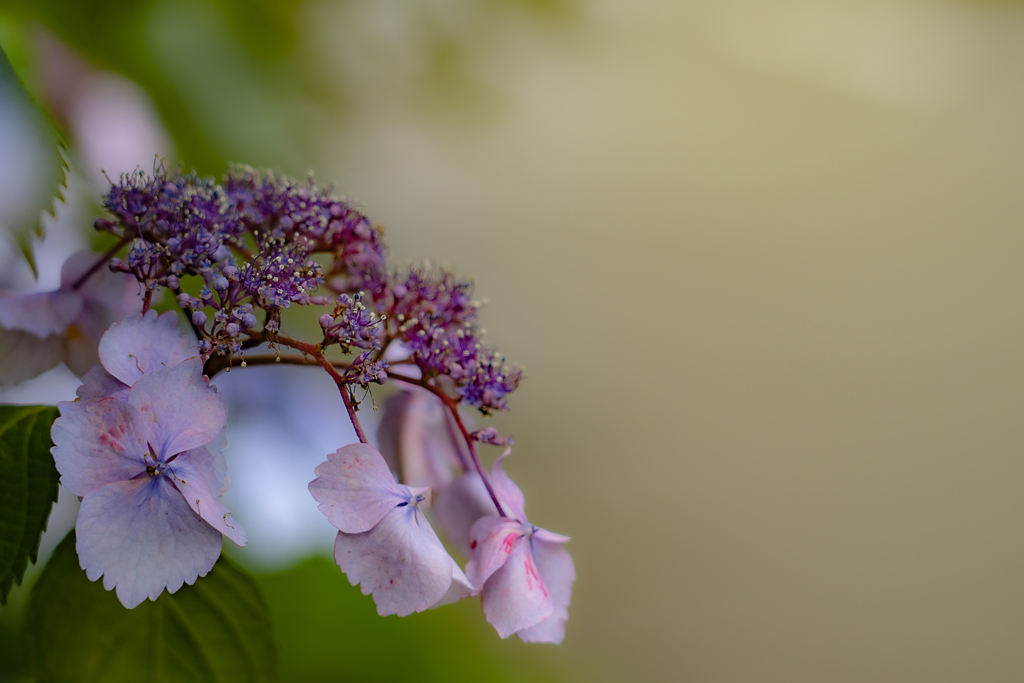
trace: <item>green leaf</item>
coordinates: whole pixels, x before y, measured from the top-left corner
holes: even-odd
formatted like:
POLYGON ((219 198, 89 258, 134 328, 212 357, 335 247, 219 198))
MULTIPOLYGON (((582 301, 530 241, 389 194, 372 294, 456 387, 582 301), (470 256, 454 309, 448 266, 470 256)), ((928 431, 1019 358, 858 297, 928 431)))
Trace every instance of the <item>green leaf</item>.
POLYGON ((36 562, 41 535, 45 529, 52 506, 57 498, 59 476, 49 449, 53 446, 50 436, 51 425, 58 415, 57 409, 49 406, 26 406, 0 405, 0 603, 5 603, 13 583, 20 585, 29 561, 36 562))
POLYGON ((170 595, 165 591, 155 602, 147 601, 130 611, 121 605, 114 592, 104 590, 102 581, 90 582, 78 563, 75 534, 72 530, 58 546, 33 589, 28 607, 26 629, 35 680, 41 683, 102 680, 110 683, 148 681, 201 683, 205 681, 258 683, 277 680, 276 649, 266 608, 253 580, 223 555, 208 575, 170 595))

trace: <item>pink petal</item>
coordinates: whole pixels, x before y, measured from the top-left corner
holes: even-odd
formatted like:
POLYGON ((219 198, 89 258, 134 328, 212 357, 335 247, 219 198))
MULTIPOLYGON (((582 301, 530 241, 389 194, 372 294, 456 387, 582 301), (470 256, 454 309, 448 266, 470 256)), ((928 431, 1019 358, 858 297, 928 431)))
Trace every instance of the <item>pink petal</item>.
POLYGON ((523 526, 515 520, 494 516, 479 518, 472 526, 469 535, 469 546, 471 550, 471 558, 465 569, 471 584, 478 588, 484 586, 487 580, 506 563, 516 545, 521 545, 520 541, 524 536, 523 526))
POLYGON ((65 342, 62 337, 54 335, 42 339, 28 332, 13 330, 0 329, 0 368, 0 386, 16 384, 44 373, 60 363, 65 353, 65 342))
POLYGON ((534 538, 535 538, 548 543, 561 544, 571 541, 571 537, 558 534, 543 529, 537 528, 534 533, 534 538))
POLYGON ((509 514, 525 524, 527 520, 525 513, 525 499, 521 490, 503 470, 503 461, 511 452, 510 448, 496 459, 492 466, 491 484, 499 501, 506 507, 509 514))
POLYGON ((565 622, 568 618, 568 607, 571 601, 572 587, 576 577, 573 561, 568 551, 560 545, 539 540, 539 533, 535 533, 533 545, 534 558, 538 569, 551 598, 553 609, 551 615, 535 626, 520 631, 516 634, 526 642, 560 643, 565 637, 565 622))
POLYGON ((465 557, 470 557, 469 536, 471 527, 481 517, 497 515, 497 511, 481 479, 475 472, 464 474, 445 487, 435 491, 432 507, 433 513, 446 540, 465 557))
POLYGON ((138 409, 144 419, 150 422, 150 430, 156 440, 152 443, 158 454, 166 457, 208 444, 222 432, 226 425, 227 411, 224 399, 201 373, 202 365, 199 358, 191 358, 172 367, 148 373, 139 378, 130 389, 128 403, 138 409))
POLYGON ((535 561, 529 542, 525 540, 515 544, 506 562, 485 582, 481 595, 483 612, 488 622, 494 627, 501 638, 506 638, 513 633, 538 625, 553 613, 553 604, 535 561))
POLYGON ((115 398, 122 401, 127 401, 129 392, 129 386, 112 376, 102 366, 97 364, 82 376, 83 385, 78 388, 76 394, 79 398, 84 399, 115 398))
POLYGON ((40 339, 53 334, 62 334, 79 315, 83 306, 83 298, 77 291, 60 289, 55 291, 21 294, 7 293, 0 297, 0 326, 8 330, 18 330, 31 333, 40 339))
POLYGON ((52 450, 56 466, 61 475, 61 484, 74 494, 81 496, 113 482, 126 480, 144 472, 147 464, 153 463, 143 455, 148 453, 147 441, 149 433, 138 412, 129 405, 114 399, 57 403, 62 416, 53 423, 51 435, 55 445, 52 450))
POLYGON ((422 514, 414 504, 392 508, 376 526, 364 533, 352 534, 339 532, 335 545, 335 560, 352 585, 360 584, 364 595, 372 594, 379 614, 383 616, 394 614, 404 616, 427 609, 443 598, 451 585, 453 576, 453 561, 422 514))
POLYGON ((246 544, 245 533, 241 526, 232 519, 228 510, 219 499, 219 495, 213 495, 200 471, 202 469, 212 469, 212 462, 203 463, 204 456, 211 459, 211 454, 203 449, 196 449, 175 458, 169 465, 173 472, 173 483, 190 507, 210 525, 237 545, 243 548, 246 544))
POLYGON ((159 315, 153 309, 144 314, 135 314, 112 326, 103 336, 99 344, 99 357, 105 369, 119 380, 131 386, 143 375, 164 368, 174 367, 187 358, 198 355, 198 350, 190 345, 188 337, 181 333, 176 313, 169 311, 159 315))
POLYGON ((320 503, 319 509, 337 529, 348 534, 355 534, 367 532, 380 522, 390 510, 409 498, 408 489, 396 483, 381 454, 370 445, 359 443, 344 446, 328 456, 328 460, 316 467, 315 472, 318 478, 309 483, 310 494, 320 503))
POLYGON ((76 526, 79 560, 89 579, 96 580, 102 575, 106 590, 116 587, 119 600, 129 609, 148 599, 155 600, 165 588, 173 594, 185 583, 193 584, 199 576, 207 575, 219 556, 222 544, 221 535, 192 511, 166 477, 158 476, 112 483, 86 494, 81 506, 76 526))

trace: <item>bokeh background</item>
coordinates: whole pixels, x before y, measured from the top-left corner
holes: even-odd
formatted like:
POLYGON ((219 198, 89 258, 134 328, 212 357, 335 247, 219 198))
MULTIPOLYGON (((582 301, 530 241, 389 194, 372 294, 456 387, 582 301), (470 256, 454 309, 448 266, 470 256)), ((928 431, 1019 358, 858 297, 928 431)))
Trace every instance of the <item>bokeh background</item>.
MULTIPOLYGON (((0 46, 68 141, 69 188, 38 252, 41 278, 35 284, 10 239, 0 273, 3 287, 43 287, 66 252, 88 242, 103 175, 150 164, 155 152, 217 176, 229 159, 332 182, 386 227, 392 260, 442 260, 475 277, 490 341, 529 372, 497 426, 517 439, 510 471, 526 492, 532 521, 569 536, 578 574, 565 644, 555 648, 499 641, 471 603, 405 619, 381 619, 326 559, 331 535, 304 494, 312 467, 347 436, 325 378, 301 372, 238 371, 217 381, 232 403, 233 508, 254 542, 235 556, 258 573, 280 631, 283 680, 894 681, 1024 681, 1024 315, 1024 4, 1006 0, 691 0, 488 0, 83 1, 0 1, 0 46)), ((4 401, 51 401, 73 395, 75 381, 60 369, 4 394, 4 401)), ((61 501, 43 548, 52 547, 74 520, 74 501, 61 501)), ((24 180, 26 158, 0 145, 0 178, 24 180)), ((11 643, 21 598, 0 613, 1 634, 11 643)), ((0 195, 0 222, 11 217, 18 194, 0 195)))

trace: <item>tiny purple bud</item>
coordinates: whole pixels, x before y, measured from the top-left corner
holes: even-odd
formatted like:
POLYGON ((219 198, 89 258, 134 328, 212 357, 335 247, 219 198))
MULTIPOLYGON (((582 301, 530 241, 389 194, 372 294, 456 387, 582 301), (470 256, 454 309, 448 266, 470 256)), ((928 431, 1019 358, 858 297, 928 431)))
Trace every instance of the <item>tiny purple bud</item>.
POLYGON ((178 277, 172 274, 166 277, 166 286, 171 289, 178 289, 180 286, 180 282, 178 277))
POLYGON ((224 267, 222 271, 224 275, 230 278, 234 277, 238 271, 238 267, 229 265, 224 267))
POLYGON ((325 330, 330 327, 334 324, 334 317, 330 314, 326 313, 320 316, 319 321, 320 326, 325 330))
POLYGON ((191 296, 187 293, 183 293, 179 294, 176 299, 179 306, 183 308, 191 306, 192 300, 191 296))
POLYGON ((228 323, 224 328, 228 335, 233 337, 237 335, 239 331, 239 325, 236 323, 228 323))
POLYGON ((335 218, 339 218, 343 215, 344 211, 343 207, 339 203, 335 203, 331 205, 330 210, 331 216, 335 218))
POLYGON ((199 327, 203 327, 207 322, 207 318, 206 314, 202 311, 195 311, 192 316, 192 323, 199 327))
POLYGON ((220 261, 227 257, 230 253, 228 247, 222 244, 223 245, 218 246, 210 256, 211 260, 216 261, 220 261))
POLYGON ((309 297, 309 303, 316 305, 323 305, 328 303, 328 297, 318 295, 309 297))
POLYGON ((293 219, 289 216, 283 216, 279 222, 279 227, 284 230, 289 230, 294 227, 294 223, 293 219))
POLYGON ((256 316, 251 313, 244 313, 241 318, 241 324, 244 328, 249 329, 255 328, 257 324, 257 320, 256 316))
POLYGON ((229 284, 227 278, 221 276, 216 278, 215 278, 212 284, 214 289, 221 292, 225 291, 228 287, 229 284))

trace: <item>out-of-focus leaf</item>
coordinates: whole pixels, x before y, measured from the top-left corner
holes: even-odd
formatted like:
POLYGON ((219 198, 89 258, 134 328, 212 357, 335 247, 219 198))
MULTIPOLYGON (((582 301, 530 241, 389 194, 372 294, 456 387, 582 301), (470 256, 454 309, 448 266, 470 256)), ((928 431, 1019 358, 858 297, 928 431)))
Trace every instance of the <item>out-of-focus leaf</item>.
POLYGON ((56 408, 48 406, 24 406, 2 405, 0 409, 0 603, 6 603, 8 594, 14 582, 20 585, 29 561, 36 562, 41 536, 46 527, 52 506, 57 498, 59 476, 50 451, 52 444, 50 429, 57 416, 56 408))
POLYGON ((391 681, 412 680, 421 683, 524 681, 548 683, 565 679, 564 674, 548 657, 545 649, 519 642, 515 638, 503 642, 483 620, 478 601, 470 600, 402 618, 378 616, 373 601, 350 583, 332 562, 323 558, 313 558, 292 569, 269 575, 256 575, 274 617, 281 654, 281 677, 293 683, 332 683, 336 681, 391 681))
POLYGON ((60 151, 64 146, 63 140, 41 109, 33 103, 5 53, 0 49, 0 148, 3 152, 0 156, 0 227, 25 256, 35 274, 37 270, 32 249, 33 236, 42 237, 41 218, 44 212, 53 213, 54 201, 59 199, 62 188, 66 187, 66 163, 60 151))
POLYGON ((102 581, 91 582, 79 565, 73 531, 59 544, 33 589, 27 612, 26 629, 34 677, 41 683, 102 680, 110 683, 148 681, 202 683, 258 683, 277 680, 276 650, 269 617, 254 581, 242 570, 223 555, 208 575, 172 594, 165 592, 154 602, 148 600, 130 611, 121 605, 114 592, 103 590, 102 581))

